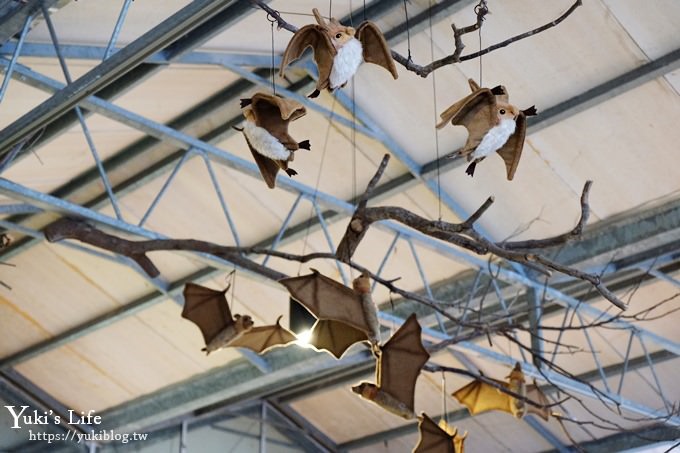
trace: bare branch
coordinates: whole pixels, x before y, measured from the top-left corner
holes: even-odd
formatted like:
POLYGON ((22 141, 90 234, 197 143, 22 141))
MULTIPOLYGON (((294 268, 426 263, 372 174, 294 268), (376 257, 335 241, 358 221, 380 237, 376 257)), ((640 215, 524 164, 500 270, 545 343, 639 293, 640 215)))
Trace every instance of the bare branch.
MULTIPOLYGON (((461 56, 464 45, 461 38, 462 35, 480 29, 488 10, 482 9, 476 11, 477 17, 475 24, 458 29, 453 24, 455 50, 452 54, 423 66, 414 63, 412 59, 404 56, 394 50, 391 50, 392 58, 407 70, 413 72, 422 77, 426 77, 432 72, 442 67, 468 60, 474 59, 515 42, 535 35, 556 26, 572 14, 574 10, 582 4, 582 0, 576 0, 567 11, 556 19, 542 26, 515 36, 476 52, 461 56)), ((252 4, 264 10, 272 20, 277 22, 278 27, 295 33, 298 28, 284 20, 279 12, 270 7, 261 0, 249 0, 252 4)))

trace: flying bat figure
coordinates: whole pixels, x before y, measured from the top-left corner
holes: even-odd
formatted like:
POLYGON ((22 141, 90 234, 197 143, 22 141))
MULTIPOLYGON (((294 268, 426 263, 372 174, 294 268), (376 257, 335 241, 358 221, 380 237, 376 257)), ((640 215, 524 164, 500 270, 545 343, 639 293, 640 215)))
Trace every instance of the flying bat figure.
POLYGON ((258 327, 253 327, 254 323, 250 316, 237 314, 232 317, 225 295, 230 286, 221 292, 192 283, 186 283, 184 291, 185 304, 182 313, 182 317, 191 321, 198 326, 203 335, 206 345, 202 350, 208 354, 224 347, 244 347, 260 354, 276 346, 282 346, 296 340, 295 335, 279 325, 280 317, 274 325, 258 327))
POLYGON ((448 425, 443 419, 437 425, 430 417, 423 413, 419 418, 418 431, 419 429, 419 441, 412 453, 464 453, 464 441, 467 436, 467 432, 463 435, 458 435, 457 429, 448 425))
POLYGON ((468 131, 468 137, 465 146, 451 157, 466 156, 468 161, 472 161, 465 171, 468 175, 473 176, 477 163, 495 152, 501 156, 505 163, 508 180, 512 180, 516 171, 521 155, 526 133, 526 116, 532 116, 538 114, 534 106, 524 110, 519 109, 513 105, 509 104, 507 90, 502 86, 498 86, 492 89, 482 88, 470 78, 469 83, 472 93, 454 104, 444 111, 440 116, 443 120, 435 127, 442 128, 450 121, 453 125, 463 125, 468 131))
POLYGON ((317 318, 317 322, 313 326, 309 343, 317 349, 327 351, 337 358, 341 357, 352 344, 362 341, 369 341, 375 350, 379 342, 379 325, 377 317, 377 311, 370 294, 370 278, 363 275, 355 279, 353 283, 353 288, 349 288, 334 280, 327 277, 312 269, 312 274, 282 279, 279 282, 286 287, 293 298, 304 306, 317 318))
POLYGON ((414 406, 414 398, 416 381, 424 364, 428 361, 430 355, 424 347, 421 338, 421 327, 413 313, 380 350, 376 365, 376 384, 364 382, 352 387, 352 391, 358 394, 363 398, 373 402, 390 412, 406 419, 411 419, 415 417, 414 406))
POLYGON ((312 47, 318 70, 318 77, 316 89, 309 97, 316 98, 324 88, 331 91, 344 86, 353 76, 363 61, 382 66, 390 72, 394 79, 398 78, 396 67, 386 40, 377 26, 369 21, 362 22, 357 29, 341 25, 335 18, 331 18, 328 24, 315 7, 313 11, 317 24, 309 24, 299 29, 293 36, 284 53, 280 69, 280 75, 284 76, 284 70, 291 62, 300 58, 308 46, 312 47))
POLYGON ((466 406, 472 415, 492 410, 498 410, 510 413, 517 418, 522 418, 528 413, 535 414, 547 421, 551 413, 548 407, 550 403, 545 395, 536 384, 530 385, 526 384, 524 375, 521 369, 521 365, 518 362, 507 377, 507 382, 493 380, 497 384, 544 407, 536 407, 499 390, 495 387, 479 380, 474 381, 455 391, 453 395, 462 405, 466 406))
POLYGON ((274 188, 277 173, 281 168, 290 176, 297 175, 296 171, 288 167, 288 163, 294 159, 294 152, 299 149, 310 150, 310 144, 308 140, 297 142, 288 134, 288 127, 289 123, 305 115, 307 111, 303 105, 295 101, 264 93, 257 93, 249 99, 241 99, 241 108, 246 119, 243 128, 234 128, 243 132, 250 150, 257 164, 261 174, 269 188, 274 188))

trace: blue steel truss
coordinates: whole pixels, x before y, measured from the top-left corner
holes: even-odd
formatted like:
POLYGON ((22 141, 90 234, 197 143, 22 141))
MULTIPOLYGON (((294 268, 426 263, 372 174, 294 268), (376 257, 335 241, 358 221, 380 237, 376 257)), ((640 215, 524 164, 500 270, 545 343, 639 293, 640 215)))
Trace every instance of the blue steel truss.
MULTIPOLYGON (((84 134, 116 217, 111 217, 94 210, 34 190, 0 177, 0 193, 18 202, 0 207, 0 214, 51 212, 80 217, 120 232, 141 238, 161 239, 165 236, 144 227, 145 222, 172 183, 176 174, 190 157, 198 156, 204 160, 221 207, 235 243, 240 246, 239 235, 213 170, 213 164, 224 165, 255 177, 259 172, 255 164, 208 143, 119 107, 94 95, 81 100, 75 108, 84 134), (118 208, 117 196, 109 181, 80 108, 95 112, 185 150, 182 157, 173 168, 138 225, 126 222, 118 208)), ((492 275, 493 290, 504 312, 510 310, 496 281, 539 294, 565 307, 565 321, 570 313, 592 319, 609 319, 611 315, 532 278, 512 262, 509 267, 488 263, 479 257, 428 237, 394 222, 384 221, 377 226, 394 237, 377 272, 381 272, 398 241, 406 241, 411 251, 426 294, 433 297, 426 269, 420 261, 417 247, 424 247, 450 259, 478 270, 477 276, 492 275)), ((49 15, 45 15, 53 43, 53 47, 23 42, 32 19, 28 17, 16 43, 9 43, 0 48, 0 54, 11 55, 10 59, 0 58, 0 66, 5 68, 5 77, 0 92, 1 102, 11 77, 50 93, 58 93, 72 83, 66 64, 66 58, 108 59, 115 51, 115 44, 132 0, 125 0, 119 17, 107 47, 60 46, 49 15), (53 57, 59 60, 67 82, 66 86, 17 63, 19 55, 53 57)), ((620 319, 612 319, 611 325, 631 332, 626 353, 621 357, 624 368, 616 389, 611 387, 587 331, 583 331, 589 344, 602 384, 597 395, 591 387, 552 371, 538 368, 525 358, 521 366, 528 376, 554 383, 565 389, 588 397, 607 400, 626 410, 651 418, 662 418, 662 412, 620 396, 632 343, 636 340, 642 346, 653 380, 653 385, 668 411, 670 406, 665 396, 646 345, 647 340, 676 355, 680 355, 680 343, 664 337, 620 319)), ((303 103, 334 121, 385 145, 414 177, 436 194, 439 189, 431 179, 425 176, 425 166, 419 165, 384 131, 343 92, 336 93, 336 100, 349 111, 354 113, 354 118, 343 117, 284 87, 277 87, 277 91, 303 103)), ((297 195, 271 246, 272 251, 278 247, 301 200, 309 202, 330 250, 335 250, 321 207, 326 207, 342 213, 346 219, 354 210, 353 204, 291 179, 281 178, 277 182, 279 188, 297 195)), ((247 67, 270 67, 270 57, 242 55, 229 55, 194 52, 172 60, 176 62, 221 66, 253 83, 269 87, 269 81, 251 72, 247 67)), ((168 297, 181 305, 182 301, 173 285, 159 278, 151 279, 131 260, 66 242, 67 246, 128 266, 151 282, 161 295, 158 301, 168 297)), ((474 354, 511 366, 517 360, 509 355, 465 341, 448 348, 465 363, 470 363, 461 352, 474 354)), ((18 353, 9 358, 0 359, 0 370, 8 368, 77 337, 73 336, 58 342, 46 343, 38 350, 18 353)), ((460 332, 449 334, 442 319, 437 316, 438 329, 424 327, 424 338, 434 342, 450 340, 460 332)), ((197 253, 192 255, 217 271, 234 268, 234 263, 210 255, 197 253)), ((657 269, 663 262, 663 257, 651 264, 647 272, 655 277, 680 287, 679 281, 657 269)), ((43 233, 6 220, 0 220, 1 227, 39 238, 43 233)), ((450 194, 442 192, 443 203, 461 218, 465 218, 465 212, 450 194)), ((404 319, 385 312, 379 312, 380 321, 386 326, 400 326, 404 319)), ((256 355, 244 353, 245 357, 265 374, 270 370, 266 360, 256 355)), ((161 52, 149 56, 146 62, 166 64, 172 62, 161 52)), ((461 313, 463 318, 471 314, 475 285, 461 313)), ((548 433, 542 434, 561 451, 565 448, 548 433)), ((669 425, 680 426, 679 417, 665 418, 669 425)), ((300 64, 314 76, 314 68, 304 61, 300 64)), ((539 433, 543 427, 535 421, 527 421, 539 433)), ((262 276, 244 271, 248 277, 262 280, 262 276)), ((339 267, 345 281, 344 269, 339 267)))

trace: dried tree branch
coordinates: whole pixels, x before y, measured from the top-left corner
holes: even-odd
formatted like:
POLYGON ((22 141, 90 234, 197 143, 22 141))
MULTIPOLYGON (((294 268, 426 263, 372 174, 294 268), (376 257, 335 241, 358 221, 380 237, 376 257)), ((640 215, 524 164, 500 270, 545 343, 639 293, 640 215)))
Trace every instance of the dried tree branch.
MULTIPOLYGON (((599 275, 587 273, 571 267, 563 265, 539 254, 534 250, 563 244, 580 236, 589 215, 588 195, 593 182, 589 181, 585 184, 581 198, 581 218, 575 227, 567 233, 541 240, 524 241, 504 243, 491 241, 474 228, 474 223, 486 212, 493 202, 493 198, 487 199, 478 210, 465 221, 457 224, 436 220, 429 220, 403 208, 388 206, 367 208, 365 201, 358 206, 337 249, 336 255, 340 261, 348 263, 370 226, 377 221, 388 220, 396 221, 427 235, 482 255, 491 254, 523 265, 548 275, 554 271, 588 282, 606 299, 620 309, 625 310, 626 305, 619 299, 603 284, 599 275), (519 247, 523 244, 531 245, 530 249, 519 247)), ((384 172, 389 155, 386 155, 371 181, 367 190, 372 190, 384 172)))
MULTIPOLYGON (((442 67, 477 58, 518 41, 535 35, 558 25, 573 13, 582 4, 582 0, 576 0, 567 11, 554 20, 539 27, 512 37, 476 52, 461 56, 462 51, 465 46, 462 41, 461 36, 481 28, 484 17, 488 12, 484 7, 476 11, 477 16, 476 23, 459 29, 453 24, 455 50, 452 54, 423 66, 414 63, 412 59, 404 56, 394 50, 391 50, 392 58, 407 70, 413 72, 422 77, 426 77, 432 72, 442 67)), ((269 6, 261 0, 250 0, 252 4, 264 10, 272 21, 276 22, 279 27, 295 33, 299 29, 283 19, 280 13, 269 6)))

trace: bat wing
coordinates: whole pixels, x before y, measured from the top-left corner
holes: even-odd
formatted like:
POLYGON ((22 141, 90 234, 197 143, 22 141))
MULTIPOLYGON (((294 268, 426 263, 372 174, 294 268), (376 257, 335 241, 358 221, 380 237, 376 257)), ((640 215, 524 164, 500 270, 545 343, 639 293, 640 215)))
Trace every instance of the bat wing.
POLYGON ((185 302, 181 316, 191 321, 197 325, 201 331, 206 344, 207 344, 221 331, 228 326, 234 324, 234 320, 231 313, 226 299, 224 295, 226 291, 217 291, 192 283, 186 283, 184 291, 184 296, 185 302))
POLYGON ((472 150, 479 144, 486 133, 495 125, 496 115, 496 102, 495 97, 490 90, 486 88, 482 88, 459 101, 451 106, 439 116, 443 119, 437 126, 438 129, 450 122, 454 125, 463 125, 468 131, 468 137, 464 150, 472 150))
POLYGON ((275 161, 259 153, 258 151, 254 149, 247 136, 244 134, 247 143, 250 151, 267 186, 272 189, 275 187, 276 176, 281 166, 275 161))
POLYGON ((280 325, 280 315, 275 324, 266 326, 256 327, 253 328, 229 342, 226 346, 233 347, 240 347, 247 348, 259 354, 261 354, 273 348, 287 345, 289 343, 298 339, 294 334, 280 325))
POLYGON ((414 408, 414 400, 415 384, 422 367, 428 360, 430 356, 422 344, 421 335, 421 327, 413 313, 381 349, 380 359, 377 368, 377 383, 380 388, 408 406, 413 412, 414 408))
MULTIPOLYGON (((467 407, 471 415, 475 415, 484 412, 492 410, 497 410, 512 413, 511 406, 512 401, 510 396, 501 392, 496 388, 481 381, 475 380, 459 389, 452 394, 461 404, 467 407)), ((494 381, 501 385, 506 385, 500 381, 494 381)))
POLYGON ((462 453, 462 450, 456 451, 454 441, 455 435, 451 435, 437 425, 433 420, 423 413, 420 418, 418 425, 419 435, 419 441, 412 453, 462 453))
POLYGON ((327 82, 331 73, 334 58, 337 53, 328 35, 322 26, 311 24, 299 29, 293 36, 288 44, 284 53, 280 69, 280 75, 283 76, 285 68, 292 62, 300 58, 308 46, 312 47, 314 52, 314 59, 317 65, 319 76, 319 82, 327 82))
POLYGON ((265 129, 288 149, 297 150, 299 145, 288 133, 288 123, 306 114, 306 110, 303 105, 295 101, 263 93, 257 93, 251 99, 251 108, 255 118, 256 125, 265 129))
MULTIPOLYGON (((539 387, 535 383, 527 386, 526 395, 528 399, 540 405, 547 406, 551 404, 547 397, 539 387)), ((546 421, 548 421, 551 413, 550 408, 547 407, 539 408, 529 404, 526 404, 527 413, 534 414, 542 418, 546 421)))
POLYGON ((356 294, 352 289, 313 270, 313 273, 308 275, 283 279, 279 281, 289 290, 290 295, 304 306, 319 319, 329 319, 341 322, 366 333, 370 333, 370 327, 363 312, 360 295, 356 294))
POLYGON ((365 21, 356 29, 356 37, 362 43, 363 53, 363 59, 367 62, 379 65, 388 70, 392 75, 394 79, 398 78, 396 66, 392 57, 391 51, 380 29, 373 23, 369 21, 365 21))
POLYGON ((515 131, 501 148, 497 152, 503 159, 505 163, 508 180, 512 180, 519 163, 522 152, 524 142, 526 133, 526 127, 527 123, 525 114, 520 112, 516 120, 516 127, 515 131))
POLYGON ((318 350, 326 350, 335 357, 339 359, 350 346, 357 342, 368 340, 366 333, 349 325, 333 320, 318 320, 313 327, 309 342, 318 350))

